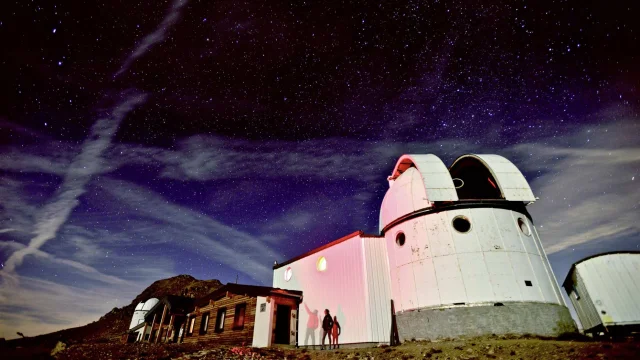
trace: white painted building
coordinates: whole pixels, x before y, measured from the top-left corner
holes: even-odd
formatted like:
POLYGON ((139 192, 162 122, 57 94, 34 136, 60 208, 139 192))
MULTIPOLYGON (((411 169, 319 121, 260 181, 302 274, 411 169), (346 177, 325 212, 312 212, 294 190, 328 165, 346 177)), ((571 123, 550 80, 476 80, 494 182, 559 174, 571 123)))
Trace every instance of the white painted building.
MULTIPOLYGON (((340 343, 382 343, 390 341, 392 319, 391 304, 393 300, 400 339, 425 339, 507 333, 528 333, 548 336, 576 328, 568 312, 538 235, 526 206, 536 200, 526 180, 518 168, 505 158, 495 155, 463 155, 447 168, 436 155, 402 155, 387 180, 390 186, 384 198, 380 213, 380 235, 367 235, 357 232, 274 267, 273 287, 303 291, 300 319, 300 330, 316 310, 321 314, 325 308, 337 317, 344 331, 340 343)), ((299 345, 312 345, 312 335, 302 339, 304 332, 299 331, 299 345)))
POLYGON ((159 299, 155 298, 151 298, 147 300, 139 303, 135 308, 129 328, 131 330, 135 333, 135 338, 131 341, 140 341, 149 336, 149 331, 145 334, 146 327, 145 327, 140 324, 144 324, 146 314, 159 303, 159 299))
POLYGON ((325 309, 329 309, 331 316, 336 316, 341 327, 340 342, 344 344, 355 343, 383 343, 389 341, 390 319, 390 298, 389 273, 384 238, 366 235, 361 232, 355 232, 287 262, 277 265, 274 270, 273 287, 303 291, 303 302, 299 307, 298 346, 311 346, 321 344, 322 329, 321 325, 325 309))
POLYGON ((563 284, 564 288, 573 304, 579 319, 585 332, 595 334, 605 332, 614 335, 621 333, 636 332, 640 331, 640 252, 634 252, 627 251, 600 254, 586 258, 573 264, 563 284))
POLYGON ((144 322, 145 315, 147 314, 149 310, 153 308, 160 300, 156 298, 151 298, 146 301, 140 302, 135 308, 129 328, 130 330, 139 324, 144 322))
POLYGON ((542 302, 565 305, 535 228, 524 205, 535 200, 527 182, 518 169, 509 161, 497 155, 469 155, 458 158, 449 170, 435 155, 404 155, 398 162, 389 180, 392 184, 382 203, 380 230, 386 238, 392 281, 392 292, 398 311, 456 305, 470 306, 518 301, 542 302))

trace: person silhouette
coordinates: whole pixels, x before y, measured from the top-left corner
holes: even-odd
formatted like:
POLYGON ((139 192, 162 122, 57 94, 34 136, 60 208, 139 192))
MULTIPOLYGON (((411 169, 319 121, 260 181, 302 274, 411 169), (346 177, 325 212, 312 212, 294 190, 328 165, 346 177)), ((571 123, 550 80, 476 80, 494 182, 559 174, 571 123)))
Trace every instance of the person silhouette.
MULTIPOLYGON (((334 349, 339 348, 338 338, 341 333, 341 328, 336 316, 334 316, 333 319, 333 325, 331 333, 333 342, 333 347, 334 349)), ((330 347, 331 349, 331 345, 330 343, 330 347)))
POLYGON ((331 346, 331 330, 333 326, 333 320, 330 314, 328 309, 324 309, 326 310, 324 311, 325 315, 322 322, 322 330, 323 328, 322 337, 321 349, 324 350, 325 348, 325 339, 328 335, 329 341, 329 346, 331 346))
POLYGON ((318 328, 319 324, 318 309, 311 311, 305 302, 305 309, 308 315, 307 327, 305 337, 305 344, 303 345, 309 346, 309 339, 311 337, 312 349, 315 349, 315 337, 316 337, 315 333, 318 328))

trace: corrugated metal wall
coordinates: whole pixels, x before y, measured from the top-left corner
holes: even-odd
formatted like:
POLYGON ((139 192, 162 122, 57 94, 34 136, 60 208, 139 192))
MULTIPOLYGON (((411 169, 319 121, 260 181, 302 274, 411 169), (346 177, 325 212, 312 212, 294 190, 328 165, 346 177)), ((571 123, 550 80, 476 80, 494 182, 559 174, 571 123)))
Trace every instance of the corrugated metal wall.
POLYGON ((293 263, 274 270, 273 286, 279 288, 303 291, 303 302, 300 306, 299 323, 299 336, 298 340, 300 345, 320 345, 322 334, 321 328, 313 329, 310 319, 316 310, 318 315, 320 324, 324 315, 324 309, 329 309, 332 316, 337 316, 342 329, 341 343, 371 342, 371 331, 368 320, 372 316, 368 309, 366 292, 368 284, 365 272, 364 253, 362 245, 362 240, 359 236, 355 237, 303 258, 293 263), (316 267, 317 260, 321 257, 325 257, 328 266, 325 271, 318 271, 316 267), (292 270, 292 278, 285 282, 284 273, 289 266, 292 270))
POLYGON ((574 289, 569 294, 570 301, 571 301, 584 331, 587 331, 602 323, 597 311, 591 299, 583 281, 578 273, 574 271, 572 281, 573 281, 574 289), (576 290, 578 297, 576 296, 576 290))
POLYGON ((600 318, 604 325, 640 323, 640 254, 609 254, 586 260, 576 265, 576 271, 579 275, 578 284, 582 281, 600 318))
POLYGON ((391 319, 391 313, 390 302, 391 298, 390 281, 386 244, 384 238, 363 238, 362 241, 364 253, 367 290, 366 289, 369 317, 369 327, 370 331, 369 338, 375 342, 389 342, 390 337, 391 319))

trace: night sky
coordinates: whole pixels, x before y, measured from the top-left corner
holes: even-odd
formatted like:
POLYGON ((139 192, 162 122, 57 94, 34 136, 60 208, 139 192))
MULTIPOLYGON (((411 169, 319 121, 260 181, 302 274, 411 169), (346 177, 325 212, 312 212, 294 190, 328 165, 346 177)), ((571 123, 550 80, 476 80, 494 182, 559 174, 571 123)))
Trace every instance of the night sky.
POLYGON ((640 249, 640 81, 639 10, 633 1, 454 1, 351 2, 313 1, 29 1, 1 2, 0 13, 0 337, 13 338, 18 330, 30 336, 94 321, 114 307, 125 305, 154 280, 185 273, 197 278, 270 285, 272 262, 285 260, 354 231, 377 232, 379 209, 394 162, 403 153, 436 153, 447 165, 464 153, 496 153, 511 159, 523 172, 540 200, 529 207, 560 283, 575 260, 602 251, 640 249))

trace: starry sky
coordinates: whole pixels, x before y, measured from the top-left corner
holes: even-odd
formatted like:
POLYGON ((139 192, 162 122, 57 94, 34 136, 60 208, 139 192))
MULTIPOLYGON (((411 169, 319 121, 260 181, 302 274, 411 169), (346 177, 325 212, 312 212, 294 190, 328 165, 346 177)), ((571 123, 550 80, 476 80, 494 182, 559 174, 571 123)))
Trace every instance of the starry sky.
POLYGON ((185 273, 203 279, 270 285, 272 262, 287 259, 359 229, 376 234, 379 208, 388 185, 386 180, 399 156, 405 153, 435 153, 448 165, 464 153, 496 153, 511 159, 522 171, 540 200, 529 207, 560 283, 575 260, 603 251, 640 249, 639 205, 640 201, 640 58, 638 8, 630 1, 400 1, 396 2, 332 1, 45 1, 3 2, 0 6, 0 282, 0 337, 14 338, 16 331, 34 335, 91 322, 116 306, 124 306, 154 280, 185 273))

